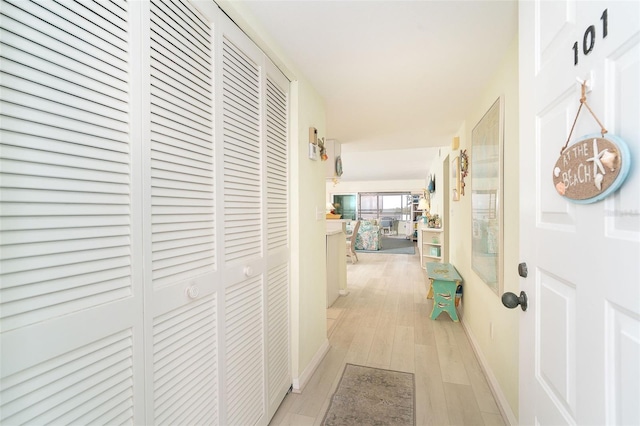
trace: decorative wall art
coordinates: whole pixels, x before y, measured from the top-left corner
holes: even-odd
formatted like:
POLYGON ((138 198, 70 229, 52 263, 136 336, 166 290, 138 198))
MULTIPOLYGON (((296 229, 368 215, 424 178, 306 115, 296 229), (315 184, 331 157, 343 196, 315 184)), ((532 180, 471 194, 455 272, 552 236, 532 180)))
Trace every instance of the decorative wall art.
POLYGON ((431 174, 429 180, 427 187, 428 192, 429 190, 429 193, 434 193, 436 190, 436 181, 435 174, 431 174))
POLYGON ((328 156, 326 152, 326 149, 324 137, 318 139, 318 144, 320 155, 321 161, 326 161, 328 158, 328 156))
POLYGON ((623 140, 613 135, 607 135, 607 131, 589 106, 586 100, 586 81, 582 81, 580 104, 575 119, 574 123, 567 140, 553 169, 553 184, 558 194, 571 201, 583 204, 596 202, 605 198, 614 192, 622 185, 630 170, 631 157, 629 149, 623 140), (569 144, 574 128, 583 105, 586 107, 601 128, 600 133, 582 137, 570 145, 569 144))
POLYGON ((503 285, 502 280, 503 214, 502 210, 503 164, 503 118, 504 112, 502 99, 498 98, 482 118, 472 131, 472 141, 471 156, 473 163, 471 167, 472 243, 472 268, 497 296, 502 294, 503 285))
POLYGON ((576 203, 591 203, 601 200, 619 188, 628 174, 630 167, 630 156, 628 148, 622 140, 612 135, 604 137, 600 134, 583 137, 564 150, 557 161, 553 171, 553 182, 558 194, 576 203))
POLYGON ((317 161, 319 155, 321 161, 325 161, 329 158, 326 152, 326 149, 324 137, 318 139, 318 130, 313 127, 309 127, 309 158, 312 160, 317 161))
POLYGON ((460 180, 459 190, 461 195, 465 195, 465 184, 464 179, 468 176, 469 160, 466 150, 462 150, 460 155, 459 166, 459 182, 460 180))

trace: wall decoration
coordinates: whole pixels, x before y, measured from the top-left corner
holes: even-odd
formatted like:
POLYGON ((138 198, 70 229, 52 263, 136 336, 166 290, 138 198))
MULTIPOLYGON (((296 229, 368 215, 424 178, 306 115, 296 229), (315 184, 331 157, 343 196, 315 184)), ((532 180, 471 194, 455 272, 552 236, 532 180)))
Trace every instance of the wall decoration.
POLYGON ((326 148, 324 138, 325 137, 318 139, 318 145, 320 152, 321 161, 326 161, 328 158, 328 156, 326 152, 326 148))
POLYGON ((436 179, 435 174, 431 174, 429 180, 427 187, 428 192, 429 190, 429 193, 434 193, 436 190, 436 179))
POLYGON ((459 174, 459 178, 460 182, 459 189, 461 195, 465 195, 465 184, 464 180, 468 174, 469 160, 466 150, 462 150, 460 155, 459 174))
MULTIPOLYGON (((504 112, 502 99, 498 98, 482 118, 472 131, 472 141, 471 156, 473 163, 471 170, 472 242, 472 268, 496 295, 501 295, 503 291, 502 275, 503 220, 502 204, 503 136, 503 118, 504 112)), ((461 169, 465 166, 461 163, 461 169)))
POLYGON ((592 203, 603 199, 620 187, 628 175, 630 168, 630 154, 627 146, 622 139, 612 135, 604 137, 599 134, 584 137, 564 149, 556 163, 553 172, 553 182, 558 194, 576 203, 592 203))
POLYGON ((321 161, 325 161, 329 158, 326 152, 326 149, 324 137, 318 139, 318 130, 313 127, 309 127, 309 158, 315 161, 319 158, 317 157, 320 156, 321 161))
POLYGON ((580 104, 573 125, 553 170, 553 183, 558 194, 574 202, 583 204, 596 202, 603 199, 617 190, 622 184, 629 173, 631 160, 630 152, 625 142, 618 137, 610 135, 588 104, 586 97, 587 81, 578 80, 581 85, 581 93, 580 104), (601 129, 599 134, 585 136, 569 146, 575 125, 583 106, 585 106, 601 129))

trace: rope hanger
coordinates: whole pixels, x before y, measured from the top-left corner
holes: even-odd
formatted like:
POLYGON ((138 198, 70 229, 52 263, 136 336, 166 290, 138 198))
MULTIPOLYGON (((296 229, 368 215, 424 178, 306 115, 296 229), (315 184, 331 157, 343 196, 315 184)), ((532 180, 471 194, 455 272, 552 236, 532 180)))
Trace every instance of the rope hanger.
POLYGON ((567 147, 571 138, 573 132, 583 105, 586 107, 601 128, 601 133, 603 137, 608 132, 589 106, 586 100, 586 92, 587 80, 581 82, 581 93, 580 104, 570 132, 567 140, 560 152, 561 156, 567 147))

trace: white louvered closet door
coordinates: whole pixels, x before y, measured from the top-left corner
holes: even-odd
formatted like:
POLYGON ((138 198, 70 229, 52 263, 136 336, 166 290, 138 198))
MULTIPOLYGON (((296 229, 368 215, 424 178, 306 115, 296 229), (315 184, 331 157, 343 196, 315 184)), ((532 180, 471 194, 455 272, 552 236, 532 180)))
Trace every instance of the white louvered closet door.
POLYGON ((213 2, 199 3, 200 11, 189 3, 176 0, 150 0, 150 119, 149 140, 150 208, 148 212, 150 256, 146 268, 152 272, 146 283, 152 296, 147 318, 147 334, 153 337, 146 358, 148 389, 153 389, 153 421, 154 425, 193 424, 218 425, 218 328, 217 319, 219 279, 217 275, 216 250, 214 131, 213 123, 214 95, 213 74, 214 64, 212 24, 216 8, 213 2))
POLYGON ((265 355, 264 286, 265 282, 264 233, 262 204, 263 190, 263 177, 261 132, 263 116, 261 94, 262 52, 225 16, 220 23, 220 35, 218 39, 221 64, 219 77, 221 101, 218 111, 221 164, 219 171, 219 189, 222 202, 218 210, 222 233, 219 243, 221 257, 224 289, 221 293, 223 332, 222 380, 220 395, 222 399, 222 423, 236 425, 252 425, 266 422, 265 392, 266 380, 265 355))
POLYGON ((234 425, 267 424, 290 386, 289 333, 289 268, 287 136, 288 82, 253 44, 210 1, 152 0, 148 2, 2 1, 0 20, 1 251, 0 322, 1 335, 0 396, 2 424, 217 424, 234 425))
POLYGON ((1 236, 1 314, 0 424, 115 424, 144 422, 143 404, 134 404, 143 399, 142 330, 142 267, 133 260, 142 242, 134 230, 141 194, 134 184, 141 177, 134 165, 137 159, 132 135, 138 130, 133 112, 141 106, 131 97, 131 51, 137 11, 124 2, 56 2, 2 1, 0 23, 0 78, 1 236))
POLYGON ((268 420, 273 416, 291 386, 289 308, 290 293, 289 266, 290 253, 289 246, 289 213, 288 133, 289 81, 268 59, 265 66, 266 72, 266 83, 263 94, 265 102, 265 125, 263 129, 263 155, 266 160, 265 164, 266 176, 266 186, 263 206, 266 207, 266 233, 267 275, 266 291, 267 381, 267 399, 268 420))
POLYGON ((288 80, 271 64, 263 53, 226 17, 220 17, 218 44, 222 63, 218 76, 221 82, 218 115, 218 136, 222 143, 218 183, 223 203, 218 209, 219 227, 223 235, 218 242, 222 265, 224 293, 220 316, 224 326, 221 389, 224 423, 239 425, 267 424, 291 385, 289 346, 289 265, 288 206, 288 80))

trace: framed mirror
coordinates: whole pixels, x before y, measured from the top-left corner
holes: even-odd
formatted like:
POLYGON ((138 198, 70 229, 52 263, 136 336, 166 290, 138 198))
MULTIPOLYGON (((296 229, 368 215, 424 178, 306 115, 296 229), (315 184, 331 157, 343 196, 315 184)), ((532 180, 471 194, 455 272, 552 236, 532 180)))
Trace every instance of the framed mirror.
POLYGON ((472 132, 472 145, 469 166, 471 173, 472 235, 472 268, 494 293, 501 295, 503 291, 503 213, 502 209, 503 177, 503 106, 502 98, 498 98, 474 128, 472 132))

